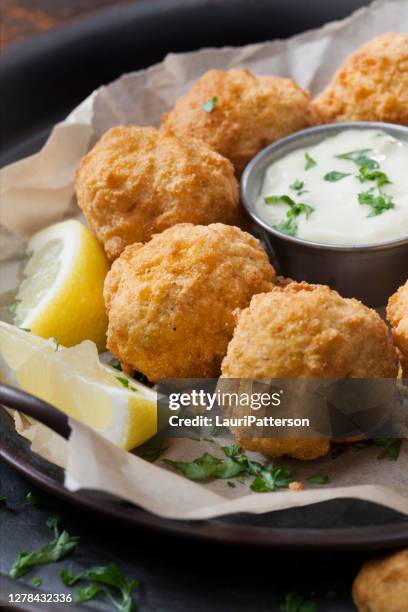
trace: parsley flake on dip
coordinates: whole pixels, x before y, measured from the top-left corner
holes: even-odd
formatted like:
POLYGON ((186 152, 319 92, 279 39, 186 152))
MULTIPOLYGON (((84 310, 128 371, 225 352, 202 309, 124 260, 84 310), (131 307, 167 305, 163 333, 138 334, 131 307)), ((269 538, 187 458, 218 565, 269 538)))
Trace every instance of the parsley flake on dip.
POLYGON ((310 241, 336 245, 360 245, 390 241, 408 236, 408 145, 379 129, 344 129, 334 136, 328 137, 316 145, 295 150, 269 165, 265 174, 261 192, 255 204, 256 213, 269 225, 286 234, 310 241))

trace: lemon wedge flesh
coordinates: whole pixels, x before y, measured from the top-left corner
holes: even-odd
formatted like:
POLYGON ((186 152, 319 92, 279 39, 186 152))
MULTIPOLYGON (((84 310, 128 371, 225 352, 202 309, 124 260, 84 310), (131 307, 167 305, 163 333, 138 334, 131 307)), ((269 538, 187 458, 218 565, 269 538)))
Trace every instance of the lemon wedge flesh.
POLYGON ((157 432, 157 396, 154 390, 128 377, 123 373, 100 362, 96 346, 92 341, 85 341, 74 347, 66 348, 57 345, 54 340, 46 340, 8 324, 0 321, 0 377, 3 382, 19 387, 52 404, 70 416, 92 427, 115 444, 125 450, 129 450, 145 442, 157 432))
POLYGON ((35 234, 28 243, 27 248, 30 257, 23 273, 24 277, 16 296, 15 307, 15 324, 45 338, 55 337, 63 346, 73 346, 85 339, 93 340, 100 351, 105 348, 107 321, 103 297, 103 288, 104 280, 109 268, 107 259, 101 246, 84 225, 74 220, 68 220, 51 226, 35 234))

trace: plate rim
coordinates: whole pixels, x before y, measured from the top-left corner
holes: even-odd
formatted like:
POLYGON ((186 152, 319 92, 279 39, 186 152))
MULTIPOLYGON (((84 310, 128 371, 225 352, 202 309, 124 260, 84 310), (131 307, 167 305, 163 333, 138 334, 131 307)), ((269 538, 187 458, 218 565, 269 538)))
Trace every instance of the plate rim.
MULTIPOLYGON (((162 518, 130 503, 131 513, 114 501, 110 503, 100 499, 92 499, 92 491, 72 492, 50 475, 43 472, 19 456, 7 440, 3 440, 0 449, 0 458, 24 477, 48 493, 66 501, 83 510, 139 528, 146 528, 165 535, 180 537, 191 540, 211 542, 228 546, 294 550, 313 552, 342 552, 354 550, 378 550, 408 546, 408 525, 396 523, 363 527, 326 528, 303 528, 266 527, 231 524, 213 519, 189 521, 162 518)), ((13 440, 19 437, 29 455, 35 454, 31 449, 28 441, 14 430, 11 435, 13 440)), ((63 469, 37 455, 43 463, 63 473, 63 469)), ((12 427, 11 417, 6 413, 12 427)), ((6 412, 2 405, 2 412, 6 412)))

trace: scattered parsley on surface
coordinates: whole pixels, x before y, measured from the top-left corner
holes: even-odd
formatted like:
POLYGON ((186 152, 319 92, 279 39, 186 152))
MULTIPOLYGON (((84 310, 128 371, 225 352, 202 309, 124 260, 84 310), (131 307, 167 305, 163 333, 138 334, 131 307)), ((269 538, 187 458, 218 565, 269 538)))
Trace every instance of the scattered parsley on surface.
POLYGON ((127 378, 119 376, 114 377, 120 382, 123 387, 127 389, 137 393, 139 391, 134 387, 132 386, 127 378))
POLYGON ((21 300, 19 299, 15 299, 13 302, 8 305, 7 309, 10 315, 14 318, 15 318, 17 309, 19 304, 21 303, 21 300))
POLYGON ((76 602, 81 603, 92 600, 99 594, 105 592, 105 589, 101 586, 100 586, 95 583, 91 583, 89 586, 82 588, 78 589, 76 596, 76 602))
POLYGON ((213 424, 210 429, 210 434, 211 436, 216 437, 227 431, 225 427, 223 426, 218 426, 214 424, 213 424))
POLYGON ((33 587, 38 588, 42 585, 42 581, 41 577, 37 576, 34 576, 32 579, 31 583, 33 587))
POLYGON ((293 592, 292 593, 288 593, 285 597, 284 603, 280 605, 280 612, 316 612, 316 608, 313 602, 309 601, 305 601, 304 597, 293 592))
POLYGON ((395 461, 398 460, 400 452, 402 439, 398 438, 375 438, 373 441, 374 445, 378 446, 383 447, 383 449, 376 458, 379 460, 386 458, 388 458, 395 461))
POLYGON ((16 559, 9 573, 12 578, 18 578, 28 572, 31 568, 39 565, 51 563, 60 560, 70 553, 79 544, 79 538, 76 536, 71 536, 65 531, 59 532, 60 517, 51 517, 47 522, 47 526, 55 531, 53 540, 38 550, 30 552, 22 551, 18 554, 16 559))
POLYGON ((213 111, 215 108, 217 104, 217 96, 212 96, 209 100, 202 104, 202 108, 205 112, 209 113, 213 111))
POLYGON ((226 459, 222 459, 209 453, 205 453, 191 462, 172 461, 174 460, 164 459, 163 462, 173 468, 180 472, 186 477, 192 480, 223 479, 229 479, 240 476, 254 476, 254 479, 249 488, 256 492, 266 492, 273 491, 279 488, 287 488, 293 480, 291 469, 287 467, 280 466, 276 466, 272 463, 266 466, 256 461, 251 460, 242 450, 239 444, 233 444, 220 448, 226 457, 226 459))
POLYGON ((134 604, 132 596, 134 591, 139 585, 138 580, 127 580, 120 567, 115 563, 111 563, 106 566, 95 566, 88 569, 75 576, 67 569, 61 570, 60 577, 63 583, 68 587, 83 581, 89 581, 91 584, 84 588, 78 590, 77 595, 77 601, 80 602, 88 601, 100 593, 104 594, 120 612, 130 612, 134 609, 134 604), (116 590, 121 596, 120 602, 112 594, 110 589, 116 590))
POLYGON ((26 494, 26 500, 30 505, 37 506, 39 502, 38 498, 30 492, 26 494))
POLYGON ((324 474, 317 474, 311 476, 305 479, 309 482, 309 483, 319 485, 323 485, 328 483, 330 479, 328 475, 324 474))

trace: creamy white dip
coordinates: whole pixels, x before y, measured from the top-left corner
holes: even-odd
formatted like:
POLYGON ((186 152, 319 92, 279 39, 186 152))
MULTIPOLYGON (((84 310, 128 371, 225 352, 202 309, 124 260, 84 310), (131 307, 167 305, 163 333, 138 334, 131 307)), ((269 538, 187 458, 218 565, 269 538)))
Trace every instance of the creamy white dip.
POLYGON ((256 211, 260 217, 270 225, 302 239, 329 244, 353 245, 385 242, 408 236, 408 145, 377 129, 347 129, 332 137, 327 138, 315 146, 299 149, 272 163, 267 169, 260 194, 255 204, 256 211), (277 200, 275 196, 289 196, 282 200, 277 200), (337 157, 349 153, 349 159, 337 157), (269 197, 270 204, 264 200, 269 197), (295 208, 293 203, 300 206, 295 208))

